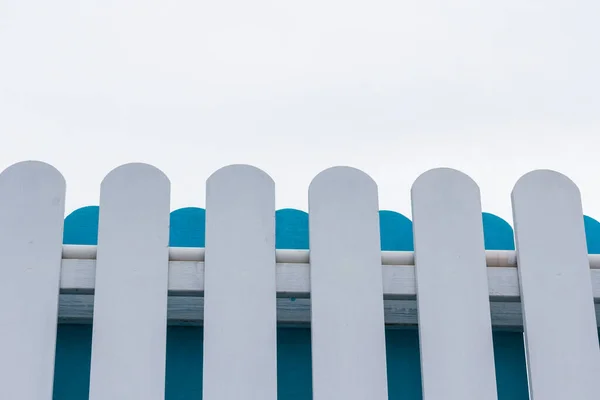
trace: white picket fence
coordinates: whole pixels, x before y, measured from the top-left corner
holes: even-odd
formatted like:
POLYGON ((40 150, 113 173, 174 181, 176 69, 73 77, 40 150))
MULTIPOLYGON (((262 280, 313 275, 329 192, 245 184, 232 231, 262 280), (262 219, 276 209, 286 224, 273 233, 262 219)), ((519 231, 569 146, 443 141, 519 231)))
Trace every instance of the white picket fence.
MULTIPOLYGON (((516 183, 512 196, 517 252, 485 251, 478 186, 466 175, 451 169, 434 169, 421 175, 412 187, 414 253, 380 252, 377 184, 364 173, 351 167, 334 167, 319 174, 308 188, 310 251, 275 250, 275 184, 267 174, 251 166, 232 165, 215 172, 206 183, 206 249, 169 248, 170 181, 160 170, 145 164, 126 164, 109 173, 101 185, 98 246, 62 246, 65 193, 65 181, 56 169, 41 162, 24 162, 9 167, 0 176, 0 400, 51 400, 55 347, 60 293, 94 293, 90 400, 164 400, 168 296, 203 298, 201 307, 180 312, 198 313, 204 327, 203 400, 275 400, 277 396, 276 326, 287 318, 311 323, 314 400, 387 400, 386 353, 383 327, 396 315, 384 305, 388 299, 417 299, 423 394, 425 400, 497 399, 491 329, 517 308, 524 327, 531 400, 594 400, 600 398, 600 356, 594 300, 600 300, 600 259, 587 254, 583 216, 578 188, 560 173, 539 170, 527 174, 516 183), (298 302, 297 308, 280 302, 293 297, 310 298, 310 302, 298 302)), ((66 313, 93 309, 75 302, 63 304, 66 313)))

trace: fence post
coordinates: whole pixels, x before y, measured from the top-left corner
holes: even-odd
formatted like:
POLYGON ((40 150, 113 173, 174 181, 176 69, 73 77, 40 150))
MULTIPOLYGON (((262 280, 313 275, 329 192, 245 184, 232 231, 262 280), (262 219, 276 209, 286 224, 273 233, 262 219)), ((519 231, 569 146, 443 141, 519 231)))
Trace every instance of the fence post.
POLYGON ((65 182, 61 174, 49 164, 31 161, 12 165, 0 174, 0 296, 0 383, 0 398, 15 400, 51 400, 52 395, 62 244, 63 223, 65 202, 65 182))
POLYGON ((531 400, 562 400, 566 399, 589 400, 599 399, 600 355, 589 263, 587 253, 584 221, 579 190, 567 177, 553 171, 539 170, 524 175, 516 184, 512 193, 513 213, 515 229, 519 276, 524 324, 531 400), (560 322, 555 321, 558 314, 561 318, 560 322))
POLYGON ((412 204, 420 345, 423 393, 424 400, 497 399, 489 298, 479 187, 468 176, 456 170, 441 168, 425 172, 414 183, 412 189, 412 204))
POLYGON ((346 167, 336 167, 324 171, 315 177, 309 188, 309 222, 310 258, 313 395, 315 400, 343 399, 348 400, 387 400, 387 386, 382 278, 377 186, 371 178, 359 170, 346 167))
POLYGON ((98 242, 95 289, 90 388, 90 400, 164 400, 165 375, 169 221, 170 203, 170 182, 162 172, 149 165, 136 163, 118 167, 106 176, 101 187, 98 242))
POLYGON ((204 327, 203 400, 277 400, 276 320, 275 202, 274 183, 266 173, 254 167, 243 165, 233 165, 218 170, 207 180, 206 199, 206 231, 204 327))

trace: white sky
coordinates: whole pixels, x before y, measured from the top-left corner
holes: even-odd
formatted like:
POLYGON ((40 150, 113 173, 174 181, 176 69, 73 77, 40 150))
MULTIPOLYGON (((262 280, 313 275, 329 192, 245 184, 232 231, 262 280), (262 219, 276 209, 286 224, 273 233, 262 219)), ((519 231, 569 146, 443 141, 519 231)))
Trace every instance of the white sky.
POLYGON ((362 0, 244 1, 122 0, 84 1, 0 0, 0 168, 29 158, 53 163, 65 176, 68 186, 67 211, 98 202, 99 185, 104 175, 120 164, 135 161, 149 162, 164 171, 172 181, 172 208, 204 205, 204 182, 214 170, 232 163, 251 163, 271 174, 277 185, 277 207, 306 208, 308 183, 319 171, 334 165, 352 165, 370 174, 380 186, 380 206, 410 215, 410 186, 416 177, 430 168, 448 166, 467 172, 481 187, 483 208, 511 221, 510 192, 518 177, 532 169, 549 168, 565 173, 581 187, 585 213, 600 219, 600 2, 596 0, 508 0, 492 2, 477 0, 362 0))

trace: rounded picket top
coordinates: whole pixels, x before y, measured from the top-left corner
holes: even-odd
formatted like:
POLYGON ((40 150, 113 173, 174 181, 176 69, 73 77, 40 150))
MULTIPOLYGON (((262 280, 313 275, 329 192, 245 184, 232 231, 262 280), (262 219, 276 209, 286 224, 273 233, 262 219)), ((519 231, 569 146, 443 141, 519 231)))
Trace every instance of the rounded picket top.
MULTIPOLYGON (((585 231, 580 191, 573 181, 566 176, 558 172, 550 170, 536 170, 523 175, 517 182, 512 191, 513 218, 516 232, 517 249, 521 238, 521 248, 533 249, 537 247, 526 246, 522 243, 528 243, 532 240, 541 241, 543 237, 547 244, 554 243, 554 246, 565 246, 569 245, 583 249, 585 245, 585 231), (554 233, 548 236, 550 232, 554 233)), ((524 249, 519 250, 522 254, 524 249)))
POLYGON ((98 242, 108 241, 112 242, 122 235, 135 234, 141 237, 145 236, 141 232, 155 230, 160 231, 160 235, 157 234, 156 239, 162 239, 162 234, 166 235, 166 245, 168 245, 168 231, 170 212, 170 181, 164 173, 152 165, 141 163, 131 163, 117 167, 107 174, 101 184, 99 214, 98 242), (163 225, 167 231, 163 232, 163 225))
POLYGON ((239 190, 242 186, 240 185, 248 185, 252 186, 257 185, 268 185, 274 187, 274 181, 266 172, 254 166, 245 164, 233 164, 221 168, 214 172, 207 180, 207 187, 216 184, 225 186, 228 185, 233 185, 232 189, 239 190))
POLYGON ((378 190, 375 181, 368 175, 362 171, 351 167, 332 167, 318 174, 311 183, 309 189, 309 237, 311 256, 311 265, 316 268, 334 261, 335 255, 342 253, 349 254, 350 249, 361 253, 358 259, 372 257, 380 263, 380 240, 378 190), (328 254, 327 261, 317 262, 317 254, 328 254))
POLYGON ((334 392, 339 398, 367 398, 380 399, 387 398, 385 360, 385 341, 379 219, 378 191, 376 183, 365 173, 352 167, 332 167, 318 174, 312 181, 309 188, 309 215, 311 315, 311 343, 313 354, 313 392, 326 396, 334 392), (352 307, 340 307, 344 299, 356 299, 352 307), (339 354, 352 354, 343 365, 339 364, 339 354), (349 376, 370 377, 350 382, 343 378, 349 376))
MULTIPOLYGON (((243 164, 234 164, 222 168, 213 173, 206 181, 206 242, 212 241, 209 230, 220 230, 235 229, 234 226, 249 224, 251 220, 256 223, 267 214, 272 224, 274 242, 275 216, 275 184, 273 180, 267 173, 256 167, 243 164), (226 218, 232 227, 226 228, 224 218, 226 218)), ((232 236, 230 231, 226 236, 233 240, 232 236)), ((254 230, 248 226, 248 232, 254 232, 254 230)), ((238 230, 237 234, 241 234, 242 230, 238 230)))
POLYGON ((308 213, 301 210, 288 208, 289 209, 281 209, 276 211, 276 249, 309 249, 309 232, 308 213))
POLYGON ((420 333, 419 339, 422 363, 422 391, 432 398, 463 398, 467 392, 457 382, 477 381, 477 385, 471 387, 468 394, 473 398, 496 398, 496 381, 490 312, 488 282, 479 186, 467 175, 451 168, 438 168, 426 172, 417 178, 411 189, 412 209, 415 255, 415 273, 420 333), (440 322, 455 314, 457 309, 461 309, 459 322, 450 330, 440 329, 440 322), (446 360, 457 360, 451 367, 446 360))
POLYGON ((528 356, 530 391, 532 398, 552 398, 556 392, 565 398, 597 398, 597 378, 600 368, 598 353, 598 332, 593 300, 593 292, 590 280, 590 269, 580 191, 571 179, 560 173, 549 170, 536 170, 526 174, 517 181, 512 192, 512 199, 519 280, 524 326, 527 339, 526 352, 528 356), (553 318, 556 312, 563 316, 561 324, 556 324, 553 318), (558 380, 552 377, 567 377, 558 380))
MULTIPOLYGON (((14 234, 14 230, 18 227, 23 228, 27 226, 34 230, 46 221, 52 220, 54 224, 63 227, 66 190, 66 183, 62 174, 55 168, 47 163, 36 161, 26 161, 13 164, 0 173, 0 196, 2 200, 0 207, 0 236, 14 234), (60 222, 53 220, 60 217, 60 222)), ((62 242, 62 234, 59 238, 62 242)))
MULTIPOLYGON (((265 172, 254 166, 242 164, 235 164, 221 168, 212 174, 206 181, 206 218, 205 222, 206 230, 207 264, 212 255, 225 256, 229 248, 236 248, 257 246, 258 251, 263 251, 265 246, 275 246, 275 185, 273 179, 265 172)), ((269 264, 264 267, 269 269, 269 264)))
POLYGON ((586 237, 587 249, 589 254, 600 254, 600 223, 595 219, 588 216, 584 216, 584 222, 586 237))
POLYGON ((0 173, 0 181, 2 185, 8 185, 22 188, 19 190, 29 190, 35 187, 48 189, 53 187, 57 190, 62 191, 66 190, 66 182, 62 174, 53 166, 47 163, 39 161, 32 160, 15 163, 9 166, 0 173))
POLYGON ((95 278, 94 301, 94 323, 89 394, 90 398, 115 398, 128 391, 134 392, 141 398, 159 397, 164 389, 164 355, 166 343, 166 327, 164 323, 167 317, 170 201, 170 181, 164 173, 154 166, 142 163, 130 163, 118 167, 108 173, 102 182, 100 194, 98 238, 95 278), (123 331, 131 331, 135 329, 153 333, 147 336, 123 335, 123 331), (135 319, 127 318, 134 311, 135 319), (132 286, 131 282, 143 282, 132 286))
POLYGON ((568 250, 581 254, 577 256, 568 256, 574 259, 578 257, 587 263, 582 257, 587 255, 584 219, 579 189, 571 179, 561 173, 550 170, 536 170, 523 175, 514 186, 512 193, 513 216, 518 253, 521 258, 526 259, 528 254, 536 254, 543 249, 538 245, 543 242, 545 247, 553 249, 552 255, 558 257, 557 248, 564 252, 568 250))
POLYGON ((0 281, 0 313, 3 322, 0 344, 0 370, 4 374, 0 384, 0 398, 13 398, 17 392, 21 399, 50 398, 52 391, 56 330, 62 250, 62 238, 64 219, 66 186, 64 178, 60 172, 49 164, 37 161, 27 161, 12 165, 0 173, 0 267, 2 274, 0 281), (18 360, 19 368, 14 368, 14 360, 18 360))
POLYGON ((322 247, 322 243, 328 243, 328 247, 335 248, 330 237, 337 236, 341 241, 342 233, 349 230, 354 232, 352 241, 363 240, 362 244, 356 243, 357 246, 375 246, 380 252, 378 186, 369 175, 360 170, 350 167, 340 166, 327 169, 318 174, 311 182, 308 193, 309 213, 309 239, 311 252, 318 251, 316 247, 322 247), (370 238, 362 237, 367 234, 370 238), (361 231, 360 236, 356 231, 361 231))
POLYGON ((411 198, 415 249, 423 245, 422 240, 427 242, 434 240, 426 246, 440 246, 441 242, 448 243, 458 240, 455 236, 471 237, 471 244, 467 245, 460 240, 461 245, 474 246, 478 248, 480 239, 483 251, 483 233, 480 191, 475 181, 463 172, 449 168, 436 168, 421 174, 414 182, 411 189, 411 198))
POLYGON ((500 217, 493 214, 484 212, 482 216, 484 234, 485 250, 515 250, 514 239, 514 233, 512 228, 509 223, 500 217))
POLYGON ((380 228, 381 248, 382 251, 413 251, 414 249, 412 225, 412 221, 405 216, 397 212, 386 210, 381 210, 379 213, 380 228))
POLYGON ((351 196, 355 196, 360 192, 377 194, 378 188, 376 182, 366 173, 356 168, 344 166, 335 166, 327 169, 321 172, 314 177, 309 186, 309 199, 315 191, 321 195, 326 193, 332 195, 337 198, 341 198, 347 195, 351 196))
POLYGON ((174 247, 205 247, 205 209, 196 207, 186 207, 175 210, 170 213, 170 242, 169 246, 174 247))
POLYGON ((170 180, 160 169, 152 165, 144 163, 128 163, 117 167, 108 173, 104 178, 101 184, 101 190, 108 185, 121 187, 124 193, 130 191, 134 188, 145 188, 150 189, 154 186, 156 191, 159 186, 167 187, 170 191, 170 180))
POLYGON ((535 199, 535 201, 550 200, 550 201, 559 199, 549 198, 547 197, 557 195, 561 198, 568 196, 579 199, 581 197, 579 189, 573 181, 565 175, 556 171, 544 169, 530 171, 524 175, 518 180, 513 188, 512 193, 513 199, 517 197, 523 200, 527 198, 535 199))
MULTIPOLYGON (((459 268, 464 271, 473 270, 477 272, 481 265, 485 267, 484 239, 479 186, 469 176, 457 170, 449 168, 436 168, 428 171, 420 175, 413 184, 411 191, 414 242, 418 271, 430 271, 436 271, 444 265, 443 269, 453 265, 445 259, 456 257, 462 257, 463 261, 454 267, 459 268), (469 262, 464 258, 469 253, 469 262)), ((435 280, 435 274, 430 277, 435 280)))
POLYGON ((434 195, 438 196, 442 195, 446 198, 451 198, 455 196, 464 197, 467 193, 476 194, 479 198, 479 187, 473 179, 463 172, 450 168, 435 168, 425 172, 418 177, 412 185, 411 192, 413 196, 417 195, 422 202, 428 197, 434 195))
POLYGON ((276 398, 277 352, 275 340, 264 340, 276 337, 276 307, 275 208, 275 183, 268 174, 256 167, 242 164, 225 166, 213 173, 206 181, 206 242, 204 284, 204 313, 203 398, 239 398, 241 393, 258 393, 261 398, 276 398), (239 329, 239 321, 252 321, 243 330, 239 329), (238 355, 235 357, 223 357, 224 353, 238 355), (239 372, 232 378, 232 369, 239 372), (247 343, 254 344, 248 348, 247 343))
POLYGON ((63 244, 72 245, 97 245, 98 232, 99 206, 86 206, 75 210, 72 212, 65 218, 64 223, 63 244))

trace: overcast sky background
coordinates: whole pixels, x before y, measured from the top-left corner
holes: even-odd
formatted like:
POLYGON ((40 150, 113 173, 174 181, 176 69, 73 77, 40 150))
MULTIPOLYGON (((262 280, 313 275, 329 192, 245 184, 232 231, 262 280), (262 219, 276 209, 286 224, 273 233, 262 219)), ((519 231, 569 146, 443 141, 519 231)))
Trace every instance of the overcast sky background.
POLYGON ((512 221, 509 195, 516 180, 531 169, 548 168, 563 172, 581 187, 585 213, 600 219, 600 2, 596 0, 507 0, 495 3, 476 0, 305 0, 301 1, 255 0, 184 1, 180 0, 125 0, 84 1, 0 0, 0 168, 31 158, 51 163, 63 173, 67 182, 67 212, 84 205, 97 204, 102 177, 119 164, 136 161, 151 163, 165 172, 172 181, 172 208, 204 205, 204 180, 218 168, 233 163, 250 163, 268 172, 276 182, 278 207, 307 208, 307 187, 319 171, 334 165, 350 165, 364 170, 379 183, 380 207, 410 215, 410 186, 418 175, 433 167, 453 167, 470 175, 481 187, 483 209, 512 221))

